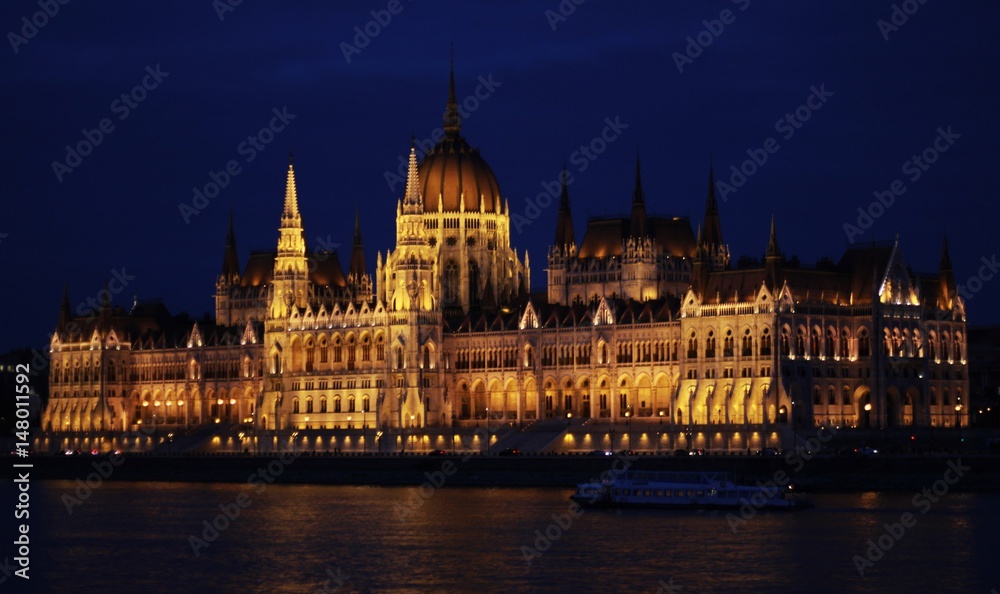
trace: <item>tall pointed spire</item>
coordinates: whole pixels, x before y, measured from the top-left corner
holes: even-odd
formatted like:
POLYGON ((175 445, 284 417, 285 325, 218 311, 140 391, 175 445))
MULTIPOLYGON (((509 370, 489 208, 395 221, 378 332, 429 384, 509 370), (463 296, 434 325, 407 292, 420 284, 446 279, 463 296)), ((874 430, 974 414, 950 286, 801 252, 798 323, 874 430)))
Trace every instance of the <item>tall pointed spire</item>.
POLYGON ((224 259, 221 272, 222 276, 229 280, 233 279, 239 276, 240 272, 233 220, 233 212, 231 208, 229 219, 229 225, 225 248, 224 259))
POLYGON ((297 200, 297 194, 294 170, 293 161, 293 155, 290 151, 286 182, 286 189, 283 213, 282 218, 284 223, 284 219, 289 219, 295 222, 296 227, 301 226, 300 217, 297 200))
POLYGON ((71 309, 68 288, 68 282, 64 286, 64 292, 60 309, 59 326, 60 330, 64 328, 71 318, 72 314, 71 309))
POLYGON ((704 222, 704 234, 703 241, 710 246, 719 246, 723 245, 720 221, 715 193, 714 174, 712 166, 710 164, 708 191, 706 201, 706 206, 704 222))
POLYGON ((411 149, 409 157, 406 187, 403 203, 403 211, 406 213, 423 213, 423 207, 420 195, 418 169, 414 138, 411 142, 411 149))
POLYGON ((450 61, 449 88, 449 94, 443 118, 443 129, 449 137, 457 136, 461 128, 461 117, 459 113, 455 90, 453 49, 450 61))
POLYGON ((778 242, 776 234, 776 228, 774 215, 772 213, 770 229, 769 238, 765 255, 768 258, 781 258, 782 254, 778 242))
POLYGON ((633 195, 631 216, 630 223, 630 235, 639 237, 646 236, 647 232, 645 203, 641 179, 641 165, 639 156, 637 154, 636 163, 636 171, 635 186, 633 195))
POLYGON ((772 214, 770 230, 768 243, 765 255, 765 271, 767 282, 773 290, 777 291, 779 288, 779 275, 782 259, 782 254, 777 240, 775 220, 774 215, 772 214))
POLYGON ((574 233, 570 209, 570 205, 568 193, 568 175, 564 164, 561 181, 561 196, 556 228, 555 241, 554 245, 561 248, 575 243, 574 233))
POLYGON ((361 232, 360 227, 359 211, 356 210, 355 228, 349 270, 349 274, 354 280, 354 282, 359 282, 366 273, 361 232))
POLYGON ((944 310, 952 310, 956 289, 948 247, 947 236, 945 235, 943 241, 941 262, 939 268, 939 287, 938 308, 944 310))

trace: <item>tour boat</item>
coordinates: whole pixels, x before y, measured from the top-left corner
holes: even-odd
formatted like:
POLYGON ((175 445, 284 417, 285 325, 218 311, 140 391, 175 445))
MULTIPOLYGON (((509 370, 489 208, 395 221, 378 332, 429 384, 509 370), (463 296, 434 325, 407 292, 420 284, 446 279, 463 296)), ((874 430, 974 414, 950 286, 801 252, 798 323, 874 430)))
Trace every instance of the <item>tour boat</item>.
POLYGON ((624 507, 678 509, 739 509, 745 505, 757 509, 780 510, 791 510, 812 507, 810 502, 793 494, 791 486, 780 486, 771 481, 752 486, 737 485, 732 482, 728 473, 716 472, 672 472, 628 471, 611 481, 581 483, 570 498, 579 504, 592 507, 624 507))

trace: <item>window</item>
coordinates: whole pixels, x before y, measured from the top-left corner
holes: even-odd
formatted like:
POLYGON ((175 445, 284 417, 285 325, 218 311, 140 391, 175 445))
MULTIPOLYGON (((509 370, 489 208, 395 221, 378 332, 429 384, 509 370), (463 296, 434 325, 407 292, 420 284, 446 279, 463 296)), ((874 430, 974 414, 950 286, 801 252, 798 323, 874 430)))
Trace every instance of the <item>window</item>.
POLYGON ((772 337, 771 339, 769 328, 765 328, 762 333, 761 341, 760 354, 762 356, 771 356, 772 337))
POLYGON ((715 354, 716 340, 713 331, 709 331, 706 339, 705 356, 707 358, 714 358, 715 354))
POLYGON ((299 408, 299 401, 296 397, 296 399, 293 399, 293 414, 296 414, 300 412, 299 408))
POLYGON ((333 412, 337 413, 341 412, 341 398, 337 395, 334 399, 334 410, 333 412))
POLYGON ((724 339, 724 346, 723 357, 732 357, 734 353, 734 339, 732 335, 732 330, 727 330, 726 335, 724 339))
POLYGON ((753 355, 752 340, 751 332, 749 328, 747 328, 744 333, 742 340, 741 356, 746 357, 750 357, 753 355))
POLYGON ((858 356, 864 358, 870 357, 871 351, 870 338, 866 329, 862 328, 858 334, 858 356))
POLYGON ((326 413, 327 411, 327 401, 326 397, 321 397, 320 400, 320 413, 326 413))
POLYGON ((313 411, 313 399, 311 398, 307 398, 306 403, 306 412, 308 413, 312 413, 313 411))

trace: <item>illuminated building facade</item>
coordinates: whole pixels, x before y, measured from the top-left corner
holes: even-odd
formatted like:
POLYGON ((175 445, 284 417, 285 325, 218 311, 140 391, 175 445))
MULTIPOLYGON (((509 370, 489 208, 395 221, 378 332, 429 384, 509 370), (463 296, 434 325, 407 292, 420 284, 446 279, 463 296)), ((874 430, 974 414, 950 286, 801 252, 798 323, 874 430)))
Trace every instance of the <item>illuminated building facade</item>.
MULTIPOLYGON (((71 316, 67 296, 52 343, 51 398, 42 419, 46 431, 134 430, 138 426, 191 427, 247 423, 258 431, 465 427, 484 421, 522 424, 544 419, 585 419, 663 425, 680 432, 723 431, 736 435, 830 424, 874 428, 968 424, 965 302, 956 293, 946 243, 937 275, 914 275, 906 265, 898 242, 850 247, 839 260, 805 267, 783 257, 773 220, 763 261, 730 262, 710 171, 704 221, 696 234, 687 218, 648 215, 638 162, 629 217, 591 219, 577 244, 564 180, 554 240, 548 254, 547 291, 529 295, 530 259, 510 246, 511 213, 492 170, 462 136, 452 80, 444 121, 445 137, 419 162, 412 147, 405 192, 396 205, 396 247, 378 255, 373 276, 367 270, 358 220, 347 275, 334 253, 307 253, 293 163, 289 163, 276 252, 255 252, 241 271, 232 223, 217 284, 215 319, 192 320, 169 315, 160 304, 137 303, 129 313, 104 303, 87 317, 71 316)), ((727 448, 749 443, 726 438, 727 448)))

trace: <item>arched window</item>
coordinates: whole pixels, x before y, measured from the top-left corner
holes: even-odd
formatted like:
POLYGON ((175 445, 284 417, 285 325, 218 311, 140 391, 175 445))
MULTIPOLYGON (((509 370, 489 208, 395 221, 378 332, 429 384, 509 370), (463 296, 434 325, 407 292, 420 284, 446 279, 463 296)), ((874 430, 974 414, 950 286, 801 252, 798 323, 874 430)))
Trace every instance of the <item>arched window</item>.
POLYGON ((348 411, 346 412, 355 412, 355 397, 352 395, 348 397, 348 411))
POLYGON ((300 407, 299 400, 300 399, 297 398, 293 399, 293 407, 292 413, 296 414, 300 412, 300 407))
POLYGON ((781 330, 780 342, 781 356, 790 356, 790 344, 789 329, 786 327, 781 330))
POLYGON ((339 395, 334 397, 334 411, 332 412, 338 413, 342 412, 341 411, 341 399, 339 395))
POLYGON ((744 357, 753 357, 753 343, 750 329, 746 328, 744 334, 742 338, 741 355, 744 357))
POLYGON ((819 386, 814 386, 812 390, 813 404, 817 406, 822 404, 821 396, 821 392, 819 386))
POLYGON ((844 386, 842 390, 842 405, 851 405, 851 398, 850 387, 844 386))
POLYGON ((805 355, 805 333, 802 327, 797 329, 796 338, 796 356, 801 357, 805 355))
POLYGON ((820 353, 820 348, 822 339, 818 328, 813 328, 811 332, 810 341, 810 355, 813 357, 818 357, 820 353))
POLYGON ((470 260, 468 268, 468 291, 470 303, 472 305, 478 305, 479 301, 479 278, 480 274, 478 265, 475 260, 470 260))
POLYGON ((858 333, 858 356, 864 358, 870 357, 871 353, 871 349, 870 338, 866 328, 862 328, 858 333))
POLYGON ((460 280, 458 266, 454 260, 449 260, 445 265, 443 283, 443 289, 444 305, 454 305, 458 303, 459 287, 460 280))
POLYGON ((830 327, 827 331, 826 337, 824 345, 824 350, 823 354, 828 357, 833 357, 835 353, 835 331, 830 327))
POLYGON ((342 347, 341 340, 338 335, 334 340, 333 345, 333 362, 338 363, 342 362, 342 347))
POLYGON ((327 399, 324 395, 320 399, 320 413, 326 413, 327 411, 327 399))
POLYGON ((839 353, 840 357, 845 358, 849 357, 849 334, 846 328, 841 331, 840 340, 839 353))
POLYGON ((376 357, 377 361, 384 361, 385 357, 385 351, 384 338, 380 333, 376 338, 376 357))
POLYGON ((698 342, 696 332, 692 331, 689 338, 688 345, 688 349, 687 358, 693 359, 697 358, 697 346, 698 342))
POLYGON ((734 353, 734 339, 733 335, 732 330, 727 330, 724 339, 724 348, 723 357, 732 357, 734 353))
POLYGON ((313 411, 313 399, 310 397, 306 399, 306 413, 312 413, 313 411))
POLYGON ((362 361, 371 361, 371 341, 369 336, 365 335, 362 339, 362 361))
POLYGON ((836 392, 834 386, 828 386, 828 405, 837 405, 836 396, 836 392))
POLYGON ((760 352, 761 356, 771 356, 772 338, 770 334, 769 328, 764 327, 761 338, 761 345, 760 352))
POLYGON ((714 331, 709 330, 706 340, 705 355, 706 358, 715 358, 715 350, 716 340, 714 335, 714 331))
POLYGON ((362 400, 362 412, 372 412, 371 409, 370 403, 369 396, 365 395, 362 400))

